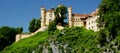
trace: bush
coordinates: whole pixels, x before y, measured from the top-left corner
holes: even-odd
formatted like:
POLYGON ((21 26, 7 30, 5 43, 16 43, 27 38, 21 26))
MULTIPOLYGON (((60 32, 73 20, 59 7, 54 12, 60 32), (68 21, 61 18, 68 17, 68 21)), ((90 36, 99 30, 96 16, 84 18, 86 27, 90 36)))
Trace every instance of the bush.
POLYGON ((55 31, 56 29, 56 25, 54 21, 53 21, 49 24, 48 29, 49 33, 51 31, 55 31))

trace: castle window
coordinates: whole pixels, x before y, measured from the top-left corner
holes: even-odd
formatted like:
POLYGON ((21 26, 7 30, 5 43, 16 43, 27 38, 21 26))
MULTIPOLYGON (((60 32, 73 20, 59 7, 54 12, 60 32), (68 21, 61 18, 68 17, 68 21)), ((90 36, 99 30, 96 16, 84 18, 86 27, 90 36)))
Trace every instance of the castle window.
POLYGON ((52 20, 53 19, 49 19, 50 23, 52 20))
POLYGON ((52 14, 48 15, 51 17, 52 17, 52 14))
POLYGON ((90 27, 89 28, 90 30, 90 27))
POLYGON ((93 20, 92 23, 93 25, 93 20))
POLYGON ((90 21, 89 24, 90 26, 90 21))
POLYGON ((93 25, 92 28, 93 30, 93 25))
POLYGON ((52 17, 51 15, 50 17, 52 17))

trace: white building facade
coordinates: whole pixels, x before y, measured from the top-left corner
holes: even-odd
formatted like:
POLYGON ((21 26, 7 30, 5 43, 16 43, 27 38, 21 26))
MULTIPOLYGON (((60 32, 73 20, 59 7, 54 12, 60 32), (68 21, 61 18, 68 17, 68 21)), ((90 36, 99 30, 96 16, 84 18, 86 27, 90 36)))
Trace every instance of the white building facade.
MULTIPOLYGON (((73 14, 72 11, 72 7, 68 7, 68 21, 69 27, 74 27, 75 26, 82 27, 82 26, 86 28, 87 29, 97 31, 99 30, 97 26, 97 24, 96 20, 99 18, 98 13, 98 9, 93 12, 89 14, 73 14)), ((50 22, 54 20, 55 19, 54 8, 47 10, 45 8, 41 8, 41 27, 46 26, 48 26, 50 22)), ((60 7, 60 5, 57 6, 60 7)))

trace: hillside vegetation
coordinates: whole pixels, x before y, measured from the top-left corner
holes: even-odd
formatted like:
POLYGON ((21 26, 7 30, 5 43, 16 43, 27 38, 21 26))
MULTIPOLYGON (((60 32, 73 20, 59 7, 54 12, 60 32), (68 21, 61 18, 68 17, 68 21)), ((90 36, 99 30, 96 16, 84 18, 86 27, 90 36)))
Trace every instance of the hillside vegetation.
POLYGON ((0 27, 0 51, 1 51, 6 47, 12 44, 15 40, 15 38, 16 34, 21 33, 22 33, 23 29, 24 28, 20 27, 15 28, 7 26, 4 26, 0 27))
POLYGON ((97 37, 96 33, 92 31, 88 30, 87 30, 84 28, 75 27, 73 28, 66 28, 60 31, 61 30, 55 30, 54 32, 50 32, 48 35, 48 31, 40 32, 36 34, 31 37, 21 40, 18 42, 13 43, 11 46, 5 48, 2 52, 5 53, 31 53, 29 52, 41 53, 47 51, 50 53, 57 52, 61 52, 65 53, 63 52, 72 53, 78 53, 89 52, 93 52, 91 53, 96 52, 100 52, 100 49, 98 48, 97 47, 98 44, 97 37), (55 50, 54 48, 57 47, 55 48, 59 50, 55 50))
MULTIPOLYGON (((91 30, 87 30, 83 27, 74 27, 68 28, 67 29, 68 25, 62 21, 67 17, 65 16, 67 12, 66 11, 66 7, 63 6, 61 7, 56 8, 55 13, 56 19, 50 23, 49 27, 48 25, 48 30, 44 31, 45 32, 40 32, 28 38, 21 40, 18 42, 16 42, 9 46, 4 49, 1 53, 120 53, 120 20, 120 0, 102 0, 102 1, 99 6, 99 17, 97 21, 98 22, 98 26, 100 30, 97 32, 95 32, 91 30), (65 26, 67 27, 62 30, 57 30, 56 25, 60 25, 65 26)), ((33 26, 32 24, 31 26, 33 26)))
POLYGON ((31 37, 24 39, 21 40, 12 44, 12 45, 5 48, 6 49, 2 51, 5 53, 13 53, 11 52, 16 53, 16 52, 19 53, 24 53, 22 52, 26 53, 25 52, 29 53, 30 52, 34 49, 36 48, 34 47, 36 47, 40 44, 42 43, 47 39, 48 35, 46 32, 40 32, 31 37))

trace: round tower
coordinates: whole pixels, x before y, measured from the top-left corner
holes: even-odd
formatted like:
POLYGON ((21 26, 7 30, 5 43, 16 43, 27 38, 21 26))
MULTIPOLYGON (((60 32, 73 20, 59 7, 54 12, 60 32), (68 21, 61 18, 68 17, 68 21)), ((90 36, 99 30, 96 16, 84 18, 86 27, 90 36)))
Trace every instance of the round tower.
POLYGON ((69 27, 72 27, 72 7, 68 7, 68 19, 69 27))
POLYGON ((45 8, 41 8, 41 27, 45 26, 45 8))

